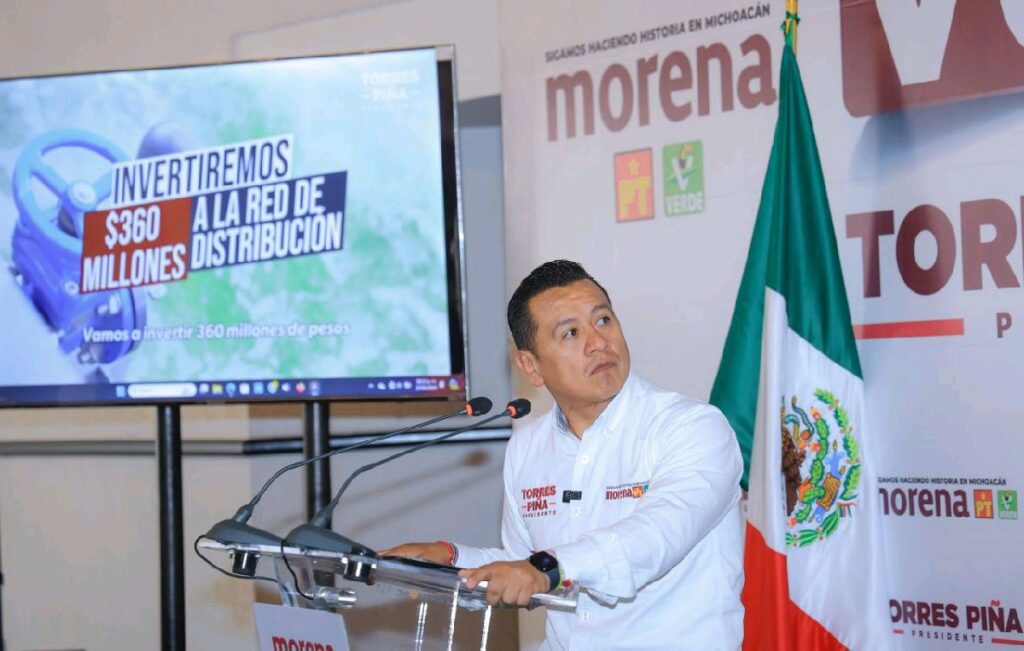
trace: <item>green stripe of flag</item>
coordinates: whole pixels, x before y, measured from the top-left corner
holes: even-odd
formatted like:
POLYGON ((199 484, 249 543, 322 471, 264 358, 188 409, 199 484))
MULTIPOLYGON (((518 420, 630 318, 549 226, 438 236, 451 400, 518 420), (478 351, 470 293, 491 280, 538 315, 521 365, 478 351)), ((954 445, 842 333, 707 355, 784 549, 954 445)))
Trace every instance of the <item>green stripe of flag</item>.
POLYGON ((832 220, 808 107, 795 56, 788 45, 783 48, 778 119, 755 226, 731 324, 709 401, 725 413, 738 437, 745 464, 742 486, 747 486, 751 450, 755 426, 760 369, 765 287, 769 287, 785 297, 790 328, 833 361, 860 378, 862 374, 853 333, 832 220))

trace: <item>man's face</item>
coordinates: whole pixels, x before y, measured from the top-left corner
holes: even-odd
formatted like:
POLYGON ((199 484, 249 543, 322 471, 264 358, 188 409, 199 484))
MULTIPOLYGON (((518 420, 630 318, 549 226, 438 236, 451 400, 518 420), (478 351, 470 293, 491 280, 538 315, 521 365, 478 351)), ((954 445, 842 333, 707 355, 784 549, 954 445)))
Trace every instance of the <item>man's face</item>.
POLYGON ((516 361, 535 387, 546 386, 563 411, 584 408, 610 402, 622 388, 630 370, 630 355, 618 319, 612 310, 608 299, 598 286, 588 279, 565 286, 546 290, 529 300, 528 307, 537 328, 534 338, 533 352, 524 350, 516 351, 516 361))

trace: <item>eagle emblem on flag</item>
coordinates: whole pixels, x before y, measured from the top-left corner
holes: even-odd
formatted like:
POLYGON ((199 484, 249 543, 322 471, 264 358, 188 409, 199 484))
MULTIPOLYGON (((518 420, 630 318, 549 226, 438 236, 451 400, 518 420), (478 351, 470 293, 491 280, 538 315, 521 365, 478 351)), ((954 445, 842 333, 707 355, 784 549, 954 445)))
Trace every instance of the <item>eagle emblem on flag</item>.
POLYGON ((784 395, 780 412, 782 456, 782 471, 785 481, 787 520, 786 546, 805 547, 830 536, 838 528, 840 518, 851 514, 856 501, 861 469, 858 447, 848 414, 833 393, 823 389, 814 391, 814 400, 807 411, 800 406, 797 396, 791 396, 788 407, 784 395))

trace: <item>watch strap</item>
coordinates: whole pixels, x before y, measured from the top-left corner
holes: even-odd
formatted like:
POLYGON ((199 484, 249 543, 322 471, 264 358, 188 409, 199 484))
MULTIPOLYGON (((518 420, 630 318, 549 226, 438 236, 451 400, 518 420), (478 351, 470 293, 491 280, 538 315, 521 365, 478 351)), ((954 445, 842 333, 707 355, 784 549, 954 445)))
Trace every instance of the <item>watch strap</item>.
POLYGON ((556 558, 547 552, 536 552, 528 558, 531 564, 548 578, 549 584, 547 592, 551 592, 558 588, 562 583, 562 574, 561 567, 556 558), (549 566, 545 569, 545 565, 549 566))

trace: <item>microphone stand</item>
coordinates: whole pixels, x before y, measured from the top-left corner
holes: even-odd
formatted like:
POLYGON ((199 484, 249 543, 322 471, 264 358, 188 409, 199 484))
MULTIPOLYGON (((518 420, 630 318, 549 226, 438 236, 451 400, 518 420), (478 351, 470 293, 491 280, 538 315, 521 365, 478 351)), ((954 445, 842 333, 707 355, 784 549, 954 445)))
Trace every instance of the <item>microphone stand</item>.
MULTIPOLYGON (((330 456, 379 442, 392 437, 426 427, 446 419, 465 414, 472 415, 483 414, 490 410, 492 403, 488 398, 478 397, 468 402, 466 407, 456 412, 445 414, 399 430, 381 435, 335 450, 331 450, 319 455, 286 465, 273 474, 264 484, 258 493, 246 504, 239 508, 233 516, 217 523, 206 533, 204 537, 227 544, 260 544, 277 546, 281 544, 281 538, 271 533, 247 524, 256 505, 266 491, 281 475, 290 470, 325 459, 330 456)), ((235 554, 233 571, 244 576, 253 576, 257 559, 256 554, 235 554)))
MULTIPOLYGON (((528 401, 521 399, 512 402, 503 412, 484 419, 470 426, 458 429, 361 467, 351 474, 329 503, 321 509, 311 521, 300 525, 287 534, 281 546, 290 545, 345 554, 356 554, 373 558, 377 556, 373 550, 329 528, 332 514, 344 492, 356 477, 366 471, 471 430, 475 429, 506 416, 519 418, 529 413, 530 405, 528 401)), ((364 576, 345 576, 351 580, 367 580, 364 576)))

